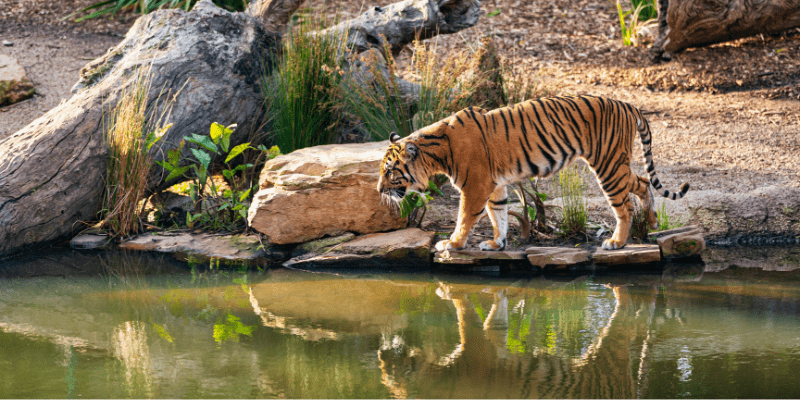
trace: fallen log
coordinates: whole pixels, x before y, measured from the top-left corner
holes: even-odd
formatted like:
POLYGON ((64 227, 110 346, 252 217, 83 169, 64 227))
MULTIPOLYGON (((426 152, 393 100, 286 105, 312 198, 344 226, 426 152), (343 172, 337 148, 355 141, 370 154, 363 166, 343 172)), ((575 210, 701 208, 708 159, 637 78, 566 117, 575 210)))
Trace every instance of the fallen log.
MULTIPOLYGON (((264 111, 260 82, 280 53, 280 39, 290 17, 302 4, 302 0, 255 0, 243 13, 231 13, 217 7, 209 0, 200 0, 192 11, 160 10, 139 18, 121 43, 83 69, 73 97, 7 138, 0 140, 0 256, 74 236, 84 228, 83 222, 94 220, 99 207, 109 149, 104 142, 104 116, 112 115, 121 91, 133 81, 125 78, 142 67, 152 67, 152 84, 147 103, 157 114, 160 93, 169 93, 172 110, 166 122, 174 125, 151 150, 154 160, 163 160, 168 151, 177 147, 183 137, 193 133, 205 133, 212 122, 227 124, 237 123, 239 127, 231 138, 231 146, 246 142, 250 133, 260 128, 264 111)), ((423 32, 425 37, 465 28, 476 23, 480 5, 479 0, 405 0, 386 7, 392 13, 366 14, 346 23, 355 32, 377 32, 395 48, 414 40, 409 32, 423 32), (389 28, 404 25, 399 31, 389 28), (395 32, 401 32, 403 37, 394 37, 395 32)), ((168 186, 163 169, 155 167, 147 188, 151 191, 168 186)), ((383 46, 367 39, 365 48, 383 46)))
POLYGON ((800 2, 793 0, 772 0, 750 1, 724 0, 659 0, 658 35, 650 49, 650 58, 655 62, 664 59, 670 59, 672 54, 687 48, 728 41, 759 34, 774 34, 800 26, 800 2))

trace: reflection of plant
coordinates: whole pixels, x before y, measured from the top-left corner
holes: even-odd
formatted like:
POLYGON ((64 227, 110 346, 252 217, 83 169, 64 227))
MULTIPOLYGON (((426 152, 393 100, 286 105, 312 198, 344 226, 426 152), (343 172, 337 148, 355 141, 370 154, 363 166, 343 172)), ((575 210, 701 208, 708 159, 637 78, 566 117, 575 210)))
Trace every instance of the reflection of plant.
POLYGON ((186 224, 188 228, 203 227, 213 229, 236 229, 247 218, 247 202, 251 196, 252 184, 245 179, 246 170, 254 167, 254 164, 241 164, 233 166, 229 163, 247 150, 260 150, 269 160, 279 154, 277 146, 269 149, 262 145, 253 148, 249 142, 230 148, 230 138, 236 125, 226 127, 217 123, 212 123, 208 136, 193 134, 184 138, 176 149, 168 150, 167 159, 157 163, 170 172, 165 181, 169 181, 182 177, 190 178, 189 193, 195 210, 186 213, 186 224), (213 155, 226 156, 222 174, 231 187, 221 190, 211 175, 211 160, 213 155), (186 161, 181 154, 187 142, 195 144, 197 148, 189 148, 194 158, 188 160, 189 164, 181 166, 182 161, 186 161))
POLYGON ((214 340, 218 343, 226 341, 231 341, 238 342, 240 335, 252 336, 252 332, 255 330, 255 325, 249 326, 243 324, 238 317, 231 314, 227 314, 226 319, 222 321, 218 321, 214 326, 213 333, 214 340))

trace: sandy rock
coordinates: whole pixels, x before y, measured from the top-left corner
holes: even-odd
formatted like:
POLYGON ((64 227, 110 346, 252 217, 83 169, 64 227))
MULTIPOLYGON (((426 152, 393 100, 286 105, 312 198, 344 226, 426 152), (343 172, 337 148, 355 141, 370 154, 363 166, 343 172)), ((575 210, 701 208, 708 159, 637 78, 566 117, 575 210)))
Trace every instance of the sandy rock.
POLYGON ((592 255, 592 260, 595 264, 610 265, 635 264, 642 264, 661 261, 661 254, 659 246, 655 245, 646 245, 628 244, 623 249, 613 250, 605 250, 599 247, 592 255))
POLYGON ((286 259, 286 254, 281 255, 280 249, 272 249, 269 253, 262 248, 257 236, 251 235, 222 235, 224 236, 204 234, 178 233, 176 234, 143 234, 121 243, 119 247, 123 249, 146 251, 153 251, 169 253, 186 253, 192 256, 233 261, 249 261, 259 259, 286 259))
POLYGON ((318 250, 319 253, 294 258, 283 265, 295 267, 316 266, 354 268, 374 268, 409 267, 426 269, 430 267, 430 251, 433 241, 434 233, 421 230, 417 228, 410 228, 386 233, 377 233, 360 236, 352 240, 337 244, 318 250))
POLYGON ((688 209, 691 223, 701 226, 707 238, 715 238, 745 234, 789 235, 800 233, 800 189, 775 186, 769 186, 756 189, 747 193, 725 193, 715 190, 691 192, 683 199, 677 202, 685 202, 684 206, 688 209))
POLYGON ((248 219, 252 228, 266 235, 272 244, 302 243, 325 236, 351 232, 364 234, 404 228, 407 222, 382 199, 376 188, 379 175, 379 165, 388 146, 388 141, 374 143, 318 146, 299 150, 276 158, 267 163, 260 178, 260 190, 255 196, 248 213, 248 219))
POLYGON ((542 268, 547 267, 553 267, 557 269, 567 268, 567 267, 584 263, 589 261, 590 255, 588 251, 576 248, 548 247, 530 247, 525 250, 529 262, 534 266, 542 268))
POLYGON ((695 256, 701 254, 706 248, 703 234, 701 228, 697 226, 689 226, 663 231, 650 233, 649 237, 656 239, 664 258, 681 258, 695 256))
POLYGON ((434 262, 442 264, 451 264, 476 265, 490 263, 500 261, 525 260, 527 255, 524 251, 492 251, 470 250, 448 250, 434 253, 434 262))
POLYGON ((0 107, 16 103, 29 98, 33 96, 35 92, 34 86, 27 76, 23 67, 19 65, 16 60, 8 56, 0 54, 0 107))

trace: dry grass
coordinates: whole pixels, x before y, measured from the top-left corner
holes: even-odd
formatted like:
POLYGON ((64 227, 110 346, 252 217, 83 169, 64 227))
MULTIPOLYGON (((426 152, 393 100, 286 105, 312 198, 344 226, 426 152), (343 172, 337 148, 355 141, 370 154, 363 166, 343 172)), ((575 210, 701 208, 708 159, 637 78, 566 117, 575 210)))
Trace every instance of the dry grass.
POLYGON ((109 147, 109 155, 100 227, 107 230, 110 235, 117 237, 129 236, 138 232, 141 224, 137 210, 140 200, 144 199, 148 178, 153 161, 149 151, 152 146, 170 126, 162 127, 157 131, 153 129, 158 123, 149 123, 146 107, 151 85, 149 68, 143 68, 129 78, 131 82, 123 89, 116 107, 111 114, 111 125, 106 130, 106 142, 109 147))

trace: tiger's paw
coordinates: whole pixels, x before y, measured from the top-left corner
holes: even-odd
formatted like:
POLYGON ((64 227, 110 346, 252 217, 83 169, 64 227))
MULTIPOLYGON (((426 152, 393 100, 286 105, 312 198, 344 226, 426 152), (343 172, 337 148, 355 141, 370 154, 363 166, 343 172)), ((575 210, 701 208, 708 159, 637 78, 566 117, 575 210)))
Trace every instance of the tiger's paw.
POLYGON ((460 249, 462 247, 457 247, 454 242, 453 242, 449 240, 443 240, 436 243, 435 248, 437 251, 456 250, 460 249))
POLYGON ((493 240, 482 241, 479 245, 480 250, 485 251, 500 251, 505 249, 506 245, 506 238, 501 238, 499 243, 493 240))
POLYGON ((602 248, 605 250, 612 250, 621 249, 625 246, 625 242, 624 242, 617 240, 611 239, 607 239, 603 241, 602 248))

